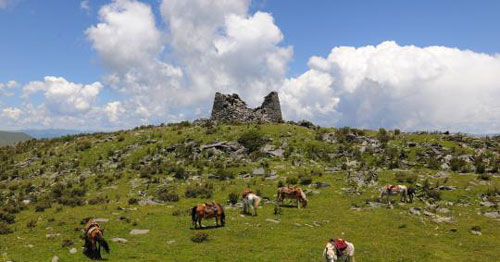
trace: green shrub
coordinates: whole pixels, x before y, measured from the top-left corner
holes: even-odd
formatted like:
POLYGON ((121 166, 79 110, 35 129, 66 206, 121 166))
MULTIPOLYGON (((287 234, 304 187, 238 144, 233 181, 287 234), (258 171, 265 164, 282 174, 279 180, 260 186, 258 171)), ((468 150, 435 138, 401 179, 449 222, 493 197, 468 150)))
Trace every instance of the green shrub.
POLYGON ((9 227, 7 224, 7 223, 0 221, 0 235, 3 235, 13 233, 13 232, 9 227))
POLYGON ((136 198, 131 198, 128 200, 128 204, 133 205, 138 204, 139 200, 136 198))
POLYGON ((231 192, 228 197, 229 198, 229 202, 233 205, 234 205, 238 202, 239 198, 239 194, 235 192, 231 192))
POLYGON ((287 177, 286 180, 286 184, 295 185, 298 183, 298 179, 295 177, 287 177))
POLYGON ((15 223, 15 215, 5 212, 0 212, 0 222, 4 222, 10 224, 15 223))
POLYGON ((400 183, 407 183, 414 184, 417 180, 417 175, 412 173, 398 172, 395 175, 395 179, 400 183))
POLYGON ((313 181, 311 177, 309 176, 304 176, 300 177, 300 182, 298 182, 302 185, 310 185, 312 182, 313 181))
POLYGON ((253 129, 248 131, 244 133, 239 137, 238 142, 246 148, 250 153, 256 151, 262 146, 265 144, 265 140, 262 134, 256 130, 253 129))
POLYGON ((157 198, 162 201, 171 202, 178 202, 180 198, 178 194, 173 190, 175 189, 163 187, 165 188, 160 188, 156 193, 157 198))
POLYGON ((197 243, 201 243, 205 241, 208 241, 208 234, 202 232, 198 232, 196 233, 195 234, 195 235, 191 237, 191 241, 197 243))
POLYGON ((193 185, 188 185, 185 191, 185 196, 188 198, 198 198, 196 197, 203 198, 210 198, 213 194, 213 184, 207 183, 203 184, 199 184, 193 185))
POLYGON ((33 220, 33 219, 31 220, 26 223, 26 227, 32 229, 36 227, 37 221, 38 220, 33 220))

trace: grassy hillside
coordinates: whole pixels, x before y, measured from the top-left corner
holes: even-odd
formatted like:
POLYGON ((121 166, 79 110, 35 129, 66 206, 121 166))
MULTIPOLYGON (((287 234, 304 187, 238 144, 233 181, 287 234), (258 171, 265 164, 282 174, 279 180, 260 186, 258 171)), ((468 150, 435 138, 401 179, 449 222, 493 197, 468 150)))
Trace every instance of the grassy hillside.
MULTIPOLYGON (((192 124, 184 122, 178 124, 142 127, 127 131, 70 136, 49 140, 32 140, 0 149, 0 250, 3 261, 49 261, 55 255, 62 261, 88 261, 82 253, 81 222, 88 217, 107 219, 104 235, 111 247, 111 254, 103 254, 110 261, 300 261, 323 261, 322 252, 326 241, 332 237, 341 237, 355 243, 357 261, 496 261, 500 253, 500 223, 498 204, 500 200, 500 138, 479 138, 439 133, 406 134, 398 131, 319 128, 311 124, 217 125, 209 123, 192 124), (223 203, 227 214, 225 227, 193 230, 189 210, 194 204, 212 200, 223 203), (298 185, 308 193, 309 205, 305 210, 283 205, 280 214, 275 214, 275 195, 278 185, 298 185), (265 199, 257 217, 241 215, 240 201, 235 205, 229 204, 229 194, 239 194, 249 186, 265 199), (396 196, 389 203, 377 200, 380 188, 387 183, 411 185, 417 188, 417 197, 413 203, 401 204, 396 196), (208 241, 196 244, 190 239, 198 232, 208 233, 208 241), (142 235, 130 235, 131 229, 150 229, 149 233, 142 235), (125 238, 127 243, 113 242, 111 238, 125 238)), ((205 226, 213 226, 214 220, 202 220, 205 226)))
POLYGON ((24 134, 26 133, 16 132, 0 131, 0 146, 11 145, 15 144, 15 143, 28 140, 32 138, 28 135, 24 134))

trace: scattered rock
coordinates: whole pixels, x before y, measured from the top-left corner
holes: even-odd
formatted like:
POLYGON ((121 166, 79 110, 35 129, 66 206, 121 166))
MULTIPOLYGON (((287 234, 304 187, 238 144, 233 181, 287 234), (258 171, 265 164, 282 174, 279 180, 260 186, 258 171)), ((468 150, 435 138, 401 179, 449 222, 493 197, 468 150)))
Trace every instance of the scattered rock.
POLYGON ((77 253, 77 249, 76 248, 72 248, 68 251, 72 254, 76 254, 77 253))
POLYGON ((481 231, 473 230, 471 230, 471 233, 475 235, 482 235, 481 231))
POLYGON ((269 222, 276 223, 276 224, 279 223, 281 222, 278 220, 268 218, 268 219, 265 220, 269 222))
POLYGON ((298 227, 302 227, 302 224, 298 223, 294 223, 294 225, 298 227))
POLYGON ((116 237, 111 239, 112 242, 123 243, 127 243, 128 241, 127 239, 123 238, 116 237))
POLYGON ((440 207, 441 208, 439 208, 436 210, 437 212, 442 214, 446 214, 450 213, 450 210, 449 209, 440 207))
POLYGON ((149 233, 149 229, 134 229, 130 231, 130 234, 133 235, 138 235, 145 234, 149 233))
POLYGON ((315 188, 317 188, 330 187, 330 184, 325 182, 317 182, 314 184, 315 188))
POLYGON ((484 216, 495 219, 500 218, 500 211, 496 210, 498 211, 492 211, 486 212, 485 211, 484 216))
POLYGON ((57 256, 53 256, 52 260, 50 261, 55 262, 59 262, 59 257, 57 256))
POLYGON ((174 244, 176 241, 177 240, 170 240, 166 242, 168 245, 174 244))
POLYGON ((409 209, 409 212, 414 215, 420 215, 421 213, 420 211, 421 209, 417 207, 413 207, 409 209))
POLYGON ((493 203, 489 201, 483 201, 479 203, 481 206, 489 207, 493 207, 496 206, 495 203, 493 203))
POLYGON ((265 171, 264 168, 260 167, 261 168, 257 168, 252 171, 252 174, 255 175, 265 175, 265 171))
POLYGON ((452 191, 457 189, 457 187, 455 186, 450 186, 442 185, 438 187, 439 190, 443 190, 452 191))
POLYGON ((61 233, 57 233, 53 234, 46 234, 46 238, 49 239, 53 239, 61 235, 59 234, 61 233))
POLYGON ((110 220, 106 218, 97 218, 92 220, 96 221, 94 222, 99 222, 99 223, 103 222, 107 222, 110 220))

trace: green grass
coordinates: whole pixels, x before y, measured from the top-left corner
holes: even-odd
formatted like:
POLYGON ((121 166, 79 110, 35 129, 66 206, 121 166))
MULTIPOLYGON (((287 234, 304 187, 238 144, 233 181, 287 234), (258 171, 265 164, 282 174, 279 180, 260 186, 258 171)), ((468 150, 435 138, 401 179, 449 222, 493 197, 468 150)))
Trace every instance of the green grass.
MULTIPOLYGON (((378 189, 386 183, 395 183, 396 170, 378 169, 378 186, 361 189, 361 194, 347 194, 343 190, 347 185, 345 178, 347 171, 328 173, 326 167, 339 166, 346 158, 322 158, 312 154, 335 153, 340 146, 348 148, 360 146, 356 144, 331 144, 314 139, 317 131, 292 125, 276 125, 219 125, 215 133, 207 134, 205 128, 195 126, 187 127, 158 127, 107 134, 84 135, 65 140, 43 140, 17 146, 15 154, 8 156, 4 163, 5 171, 8 175, 14 168, 11 162, 18 163, 32 157, 37 150, 43 157, 34 159, 29 167, 19 170, 22 180, 0 180, 0 197, 26 198, 27 183, 41 188, 41 192, 49 192, 55 183, 72 184, 73 188, 82 187, 87 189, 86 200, 106 196, 111 201, 107 204, 71 207, 54 204, 43 212, 36 212, 33 204, 28 205, 28 209, 16 214, 16 223, 9 225, 15 233, 0 236, 0 261, 49 261, 55 254, 63 261, 89 261, 80 251, 83 244, 80 221, 85 217, 107 218, 104 235, 111 247, 111 253, 102 255, 111 261, 323 261, 322 252, 327 240, 333 237, 345 238, 355 244, 357 261, 496 261, 500 254, 500 222, 477 213, 494 209, 479 206, 480 195, 494 187, 500 188, 500 178, 494 175, 490 181, 480 183, 476 174, 459 174, 451 172, 446 184, 459 187, 454 191, 442 191, 439 205, 448 208, 456 223, 436 223, 424 216, 411 215, 408 210, 412 207, 425 208, 425 204, 418 200, 411 204, 399 204, 394 196, 394 207, 369 208, 367 201, 373 201, 378 195, 378 189), (164 162, 203 174, 202 182, 214 183, 215 193, 211 199, 185 198, 184 191, 188 184, 198 183, 193 180, 166 182, 172 175, 167 172, 151 175, 159 181, 148 186, 138 171, 130 167, 160 149, 191 139, 205 144, 217 141, 233 141, 250 128, 259 130, 277 146, 284 140, 295 149, 288 159, 268 158, 235 162, 223 154, 214 160, 201 159, 199 163, 188 159, 179 159, 170 154, 163 157, 164 162), (312 176, 314 182, 328 182, 332 187, 317 189, 320 193, 308 196, 310 205, 305 209, 282 207, 282 215, 274 215, 274 204, 263 204, 258 217, 240 216, 241 209, 227 207, 228 195, 232 192, 239 193, 248 186, 261 192, 262 197, 274 199, 278 181, 285 181, 287 177, 297 177, 302 174, 309 174, 311 170, 319 171, 323 176, 312 176), (193 230, 187 210, 197 203, 212 200, 224 203, 227 215, 225 227, 202 230, 193 230), (215 174, 222 166, 233 174, 247 173, 265 163, 281 177, 275 180, 257 178, 220 181, 206 178, 208 174, 215 174), (128 205, 129 198, 142 198, 140 192, 152 197, 160 186, 171 186, 181 197, 180 201, 149 206, 128 205), (109 162, 108 152, 120 150, 132 145, 139 147, 126 151, 121 160, 125 165, 123 171, 112 167, 96 168, 100 164, 109 162), (209 234, 209 242, 193 243, 190 238, 199 231, 209 234), (147 235, 129 235, 131 229, 151 229, 147 235), (89 140, 93 146, 82 151, 77 150, 79 143, 89 140), (479 226, 482 230, 481 237, 470 233, 471 226, 479 226), (111 243, 113 237, 127 238, 128 243, 111 243), (68 239, 74 242, 74 246, 63 248, 62 241, 68 239), (33 176, 44 165, 47 176, 33 176), (27 222, 37 220, 35 228, 27 228, 27 222), (55 239, 47 239, 46 234, 60 233, 55 239), (61 165, 61 175, 54 168, 55 163, 61 165), (75 255, 68 252, 71 247, 79 249, 75 255), (78 165, 70 167, 64 165, 78 160, 78 165), (291 162, 299 160, 302 166, 294 166, 291 162), (159 143, 147 144, 146 140, 157 140, 159 143), (278 219, 280 223, 269 222, 265 219, 278 219), (462 201, 467 201, 469 205, 459 206, 462 201), (79 181, 82 175, 88 176, 84 181, 79 181), (177 217, 171 213, 181 211, 177 217)), ((402 146, 408 141, 420 143, 440 143, 449 148, 458 146, 455 142, 442 140, 439 134, 400 134, 388 143, 388 147, 402 146)), ((408 170, 417 175, 420 185, 427 177, 432 185, 445 183, 444 179, 429 178, 439 171, 427 169, 422 163, 408 170)), ((420 146, 408 149, 408 159, 416 161, 417 152, 426 150, 420 146)), ((381 156, 365 153, 357 160, 372 163, 381 156)), ((377 131, 364 131, 367 136, 376 137, 377 131)), ((214 220, 203 220, 203 225, 214 225, 214 220)), ((491 150, 497 155, 498 148, 491 150)))

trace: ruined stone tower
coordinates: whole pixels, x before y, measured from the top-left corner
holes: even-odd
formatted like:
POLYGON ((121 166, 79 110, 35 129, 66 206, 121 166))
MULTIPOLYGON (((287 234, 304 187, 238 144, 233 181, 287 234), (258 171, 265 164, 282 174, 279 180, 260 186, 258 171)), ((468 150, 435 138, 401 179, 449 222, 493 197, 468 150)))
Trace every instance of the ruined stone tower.
POLYGON ((278 94, 274 92, 269 93, 264 99, 264 101, 261 106, 253 109, 247 107, 246 103, 236 94, 228 94, 226 95, 216 92, 211 117, 212 120, 223 122, 240 122, 244 123, 255 122, 283 122, 278 94))

